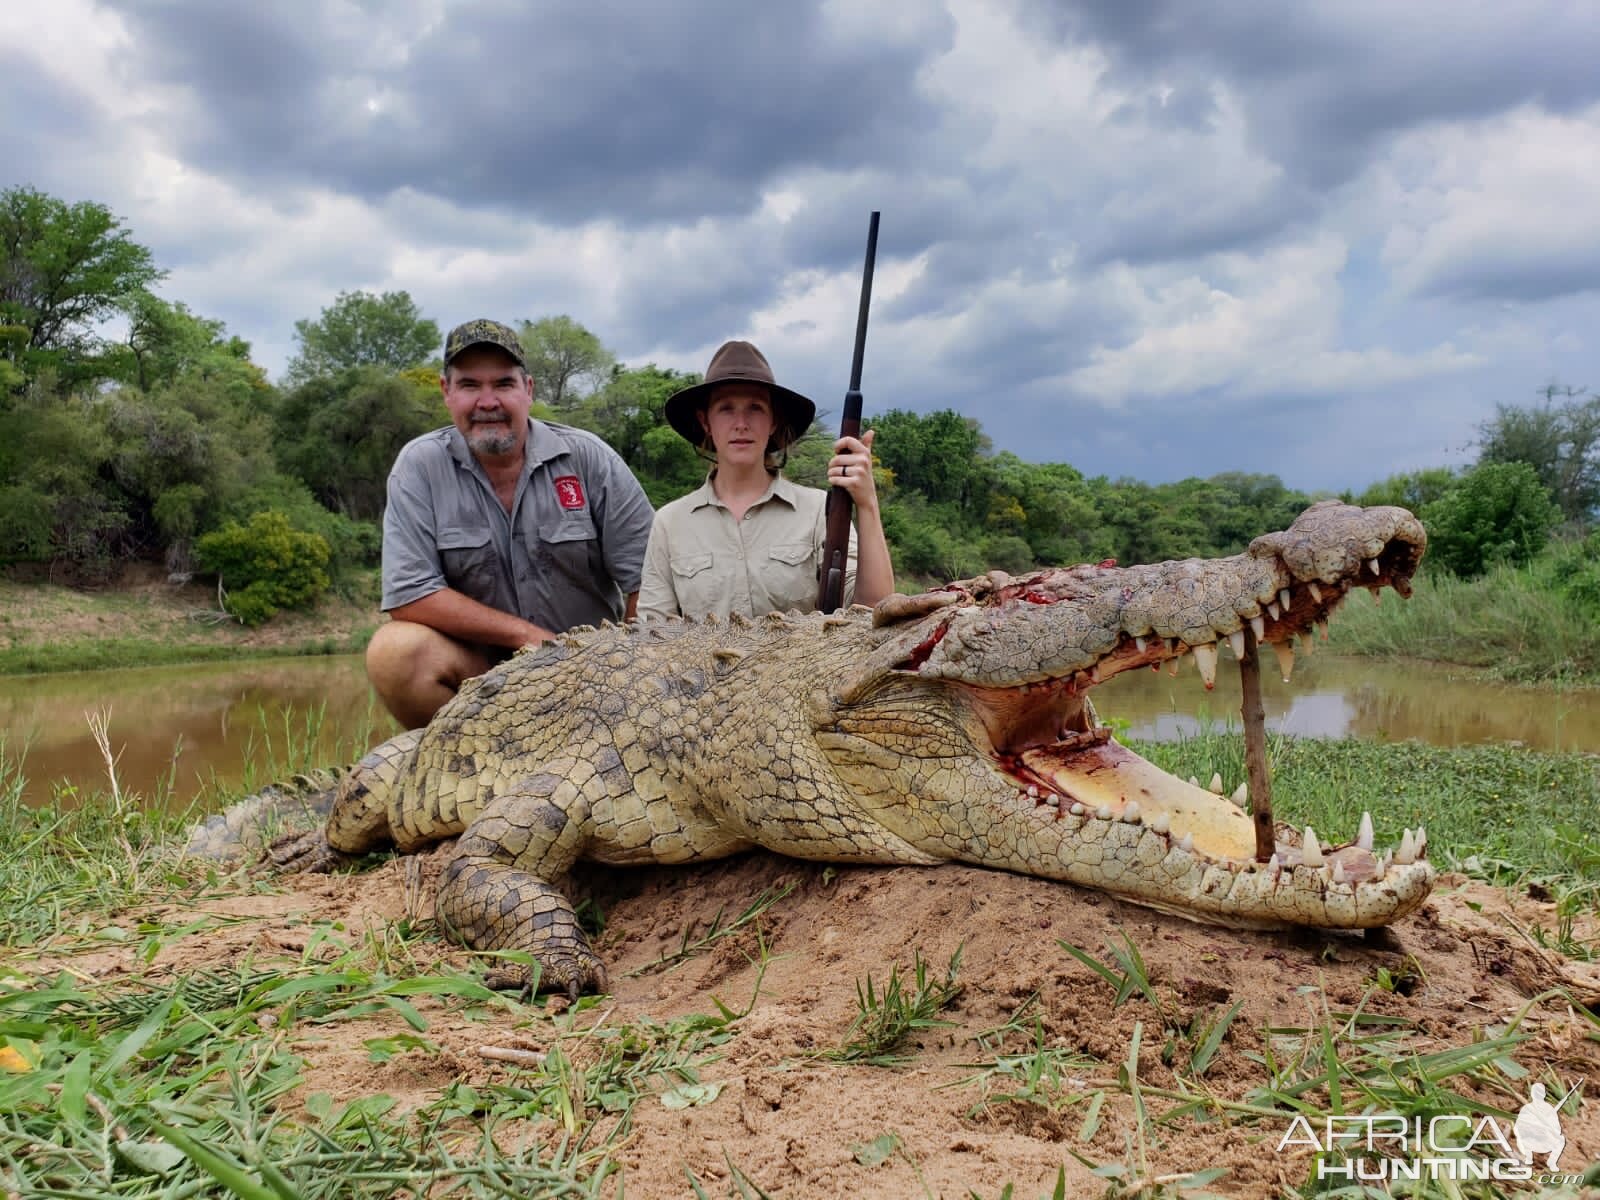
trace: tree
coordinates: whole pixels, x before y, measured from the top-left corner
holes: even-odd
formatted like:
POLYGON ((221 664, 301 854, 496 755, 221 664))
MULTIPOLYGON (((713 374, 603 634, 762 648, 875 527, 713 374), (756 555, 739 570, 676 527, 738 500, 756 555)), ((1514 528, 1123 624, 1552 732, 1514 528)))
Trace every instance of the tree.
POLYGON ((133 241, 106 207, 89 201, 71 205, 24 185, 0 192, 0 325, 26 329, 21 365, 29 375, 40 365, 55 365, 66 384, 94 375, 101 343, 94 330, 97 324, 114 313, 122 297, 149 286, 164 275, 153 264, 149 250, 133 241))
POLYGON ((283 396, 275 417, 277 458, 284 469, 308 485, 318 500, 329 509, 357 519, 374 519, 382 513, 388 473, 400 448, 410 439, 448 422, 435 377, 428 386, 374 367, 360 367, 308 380, 283 396))
POLYGON ((1434 563, 1462 577, 1477 576, 1496 563, 1525 564, 1544 547, 1561 514, 1531 465, 1523 462, 1482 464, 1468 471, 1449 492, 1419 513, 1429 535, 1428 556, 1434 563))
POLYGON ((192 374, 204 380, 218 379, 241 382, 258 391, 268 387, 264 371, 249 360, 250 344, 239 337, 226 337, 224 322, 197 316, 181 302, 170 303, 141 288, 122 298, 119 304, 129 323, 123 353, 127 363, 120 375, 143 391, 174 384, 181 378, 192 374))
POLYGON ((1496 416, 1480 425, 1480 463, 1525 463, 1532 467, 1568 521, 1583 522, 1591 519, 1600 503, 1600 396, 1552 385, 1543 390, 1544 405, 1533 409, 1498 405, 1496 416))
POLYGON ((977 421, 948 409, 922 416, 905 410, 892 409, 871 420, 870 426, 878 431, 873 453, 892 471, 898 486, 918 491, 935 504, 948 503, 974 510, 968 515, 981 521, 987 513, 988 499, 979 465, 990 446, 977 421))
POLYGON ((561 315, 524 323, 519 333, 535 388, 535 397, 557 410, 572 402, 572 384, 585 379, 595 388, 614 369, 615 359, 594 334, 568 316, 561 315))
POLYGON ((435 322, 421 317, 410 295, 404 291, 375 294, 362 291, 341 292, 331 306, 323 309, 318 321, 302 320, 294 322, 300 350, 288 365, 287 382, 293 386, 355 367, 378 367, 392 373, 416 366, 437 355, 442 338, 435 322))
POLYGON ((1459 476, 1450 467, 1435 467, 1391 476, 1370 486, 1349 501, 1364 506, 1398 506, 1418 514, 1429 504, 1439 499, 1458 483, 1459 476))
POLYGON ((658 507, 694 488, 703 480, 707 465, 665 421, 662 407, 672 393, 699 382, 699 375, 660 368, 654 364, 632 369, 615 368, 601 389, 560 412, 559 419, 598 434, 614 448, 639 478, 652 504, 658 507))

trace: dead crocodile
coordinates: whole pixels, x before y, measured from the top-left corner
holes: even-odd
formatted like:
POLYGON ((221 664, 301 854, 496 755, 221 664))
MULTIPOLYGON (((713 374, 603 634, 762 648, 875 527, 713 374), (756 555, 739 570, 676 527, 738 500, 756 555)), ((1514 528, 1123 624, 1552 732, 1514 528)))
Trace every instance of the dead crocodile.
POLYGON ((1085 692, 1114 673, 1193 659, 1210 687, 1223 641, 1241 652, 1246 628, 1289 668, 1291 640, 1323 622, 1351 588, 1391 586, 1405 596, 1426 542, 1421 525, 1403 508, 1357 508, 1326 500, 1234 557, 1129 567, 1080 566, 1009 577, 1001 572, 835 615, 773 615, 754 621, 673 621, 575 630, 472 679, 427 727, 382 744, 344 778, 325 827, 274 849, 282 869, 320 869, 390 845, 406 853, 461 835, 436 897, 441 924, 470 948, 530 951, 549 989, 604 989, 606 976, 556 883, 580 857, 607 864, 692 863, 759 847, 804 859, 883 864, 971 863, 1070 882, 1208 923, 1251 928, 1384 926, 1418 907, 1435 879, 1420 828, 1380 856, 1367 818, 1353 841, 1336 846, 1281 828, 1274 854, 1260 862, 1251 817, 1230 799, 1167 774, 1121 745, 1096 720, 1085 692))

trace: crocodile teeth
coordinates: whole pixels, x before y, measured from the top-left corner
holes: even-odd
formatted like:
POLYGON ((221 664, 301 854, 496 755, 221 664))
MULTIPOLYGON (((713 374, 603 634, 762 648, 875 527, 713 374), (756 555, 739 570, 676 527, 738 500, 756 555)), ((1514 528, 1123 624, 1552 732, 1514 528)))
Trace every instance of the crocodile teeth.
POLYGON ((1192 853, 1194 844, 1192 833, 1186 833, 1178 840, 1178 847, 1184 851, 1192 853))
POLYGON ((1399 864, 1406 865, 1414 863, 1416 859, 1416 848, 1412 832, 1408 827, 1403 832, 1402 839, 1394 854, 1394 861, 1399 864))
POLYGON ((1278 593, 1278 600, 1282 608, 1287 609, 1292 608, 1292 599, 1290 591, 1286 588, 1281 588, 1278 593))
POLYGON ((1378 558, 1371 558, 1366 561, 1366 565, 1373 575, 1380 575, 1380 568, 1378 558))
POLYGON ((1158 812, 1146 823, 1153 832, 1160 834, 1167 834, 1170 829, 1169 815, 1165 812, 1158 812))
POLYGON ((1323 599, 1321 588, 1315 580, 1307 582, 1307 587, 1315 603, 1321 604, 1323 599))
POLYGON ((1325 865, 1325 860, 1312 826, 1307 825, 1304 831, 1303 837, 1302 858, 1305 865, 1319 868, 1325 865))
POLYGON ((1228 634, 1228 641, 1236 659, 1242 661, 1245 656, 1245 638, 1242 630, 1228 634))
POLYGON ((1356 843, 1358 848, 1370 853, 1374 846, 1374 830, 1370 812, 1364 811, 1360 823, 1356 843))
POLYGON ((1083 817, 1087 811, 1086 807, 1080 802, 1074 801, 1070 807, 1070 814, 1076 817, 1083 817))
POLYGON ((1109 805, 1100 805, 1096 810, 1095 815, 1097 819, 1104 821, 1110 821, 1112 814, 1109 805))
POLYGON ((1208 691, 1214 688, 1216 673, 1218 652, 1215 643, 1206 643, 1194 646, 1192 651, 1201 675, 1205 687, 1208 691))
POLYGON ((1175 655, 1169 660, 1168 674, 1173 677, 1177 677, 1179 673, 1179 667, 1181 655, 1175 655))
POLYGON ((1191 775, 1188 779, 1189 786, 1199 787, 1199 782, 1197 776, 1191 775))
POLYGON ((1146 648, 1146 639, 1141 635, 1135 637, 1135 643, 1137 651, 1142 654, 1146 648))
POLYGON ((1224 784, 1219 771, 1214 773, 1208 786, 1208 790, 1215 794, 1220 795, 1224 794, 1224 784))
POLYGON ((1387 859, 1383 859, 1378 861, 1371 877, 1371 882, 1381 882, 1385 877, 1387 869, 1387 859))
POLYGON ((1335 860, 1332 865, 1330 873, 1331 881, 1336 884, 1344 884, 1346 880, 1342 862, 1335 860))
POLYGON ((1122 822, 1132 824, 1140 823, 1140 812, 1139 807, 1136 801, 1130 800, 1126 804, 1121 815, 1122 822))
POLYGON ((1267 871, 1274 883, 1278 882, 1282 869, 1282 862, 1278 854, 1274 851, 1267 864, 1267 871))
POLYGON ((1030 783, 1026 789, 1027 795, 1031 798, 1037 799, 1040 794, 1038 786, 1030 783))
POLYGON ((1273 642, 1272 646, 1279 665, 1281 675, 1284 683, 1289 683, 1294 665, 1294 653, 1291 645, 1286 642, 1273 642))
POLYGON ((1259 614, 1249 619, 1250 625, 1255 638, 1258 643, 1264 641, 1265 627, 1264 620, 1259 614))
POLYGON ((1242 809, 1247 807, 1249 799, 1248 782, 1242 782, 1230 795, 1230 799, 1234 804, 1242 809))
POLYGON ((1267 607, 1268 612, 1274 621, 1280 620, 1282 610, 1276 600, 1268 601, 1267 607))
POLYGON ((1416 830, 1415 843, 1416 853, 1419 858, 1426 858, 1426 846, 1427 838, 1424 826, 1419 825, 1416 830))

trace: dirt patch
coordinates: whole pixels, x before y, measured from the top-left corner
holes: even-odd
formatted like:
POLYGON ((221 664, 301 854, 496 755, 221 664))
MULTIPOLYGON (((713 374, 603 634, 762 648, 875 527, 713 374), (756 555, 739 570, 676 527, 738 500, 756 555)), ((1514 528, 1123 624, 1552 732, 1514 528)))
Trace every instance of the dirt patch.
POLYGON ((0 579, 0 650, 120 641, 182 646, 222 646, 263 650, 316 644, 331 641, 342 645, 360 638, 379 621, 376 591, 352 600, 329 594, 307 611, 282 612, 260 627, 247 628, 221 613, 215 588, 192 582, 174 583, 163 572, 147 564, 133 564, 107 587, 91 589, 75 588, 39 580, 0 579))
MULTIPOLYGON (((976 868, 845 868, 755 854, 698 868, 584 869, 571 890, 595 898, 606 918, 597 946, 612 972, 612 993, 598 1009, 488 1022, 421 1000, 434 1050, 372 1062, 366 1041, 406 1031, 399 1021, 382 1016, 291 1031, 307 1062, 305 1088, 344 1101, 380 1091, 411 1107, 434 1099, 450 1082, 508 1081, 517 1069, 482 1055, 484 1045, 540 1052, 564 1029, 657 1022, 715 1010, 712 997, 746 1014, 701 1080, 722 1085, 714 1101, 680 1111, 650 1097, 638 1104, 619 1158, 628 1196, 689 1196, 686 1168, 714 1195, 728 1194, 731 1165, 773 1196, 997 1196, 1011 1183, 1019 1200, 1047 1194, 1064 1167, 1070 1195, 1104 1195, 1106 1186, 1068 1151, 1100 1164, 1147 1162, 1147 1178, 1216 1166, 1228 1172, 1210 1191, 1243 1198, 1284 1195, 1307 1179, 1309 1150, 1277 1151, 1286 1119, 1178 1120, 1139 1127, 1130 1097, 1114 1083, 1140 1025, 1138 1079, 1153 1117, 1175 1107, 1161 1091, 1200 1090, 1239 1103, 1266 1082, 1265 1054, 1280 1062, 1323 1053, 1303 1032, 1351 1011, 1410 1026, 1417 1053, 1467 1045, 1518 1020, 1527 1038, 1512 1055, 1527 1070, 1585 1088, 1580 1112, 1563 1116, 1565 1172, 1600 1157, 1600 1044, 1571 998, 1600 1002, 1600 973, 1540 948, 1528 931, 1556 926, 1551 907, 1448 876, 1423 910, 1378 938, 1240 933, 1194 925, 1073 887, 976 868), (857 1011, 857 983, 923 957, 940 977, 959 949, 961 994, 942 1016, 952 1023, 911 1039, 901 1068, 833 1064, 816 1053, 841 1043, 857 1011), (1030 1102, 984 1094, 983 1065, 1043 1046, 1067 1065, 1056 1089, 1030 1102), (1138 946, 1161 1007, 1137 997, 1119 1006, 1109 985, 1059 946, 1062 938, 1105 959, 1124 936, 1138 946), (727 923, 772 888, 794 887, 742 933, 670 969, 649 966, 719 918, 727 923), (1241 1008, 1203 1078, 1182 1079, 1193 1044, 1167 1030, 1200 1030, 1237 1002, 1241 1008), (865 1148, 887 1133, 903 1148, 876 1166, 865 1148), (1105 1092, 1097 1130, 1084 1137, 1089 1096, 1105 1092), (754 964, 763 943, 771 957, 762 976, 754 964), (1384 971, 1395 990, 1372 986, 1384 971)), ((431 915, 431 883, 408 915, 404 865, 396 860, 359 876, 284 879, 282 893, 238 895, 199 904, 201 911, 245 917, 168 947, 155 970, 181 974, 248 955, 262 963, 304 950, 312 923, 340 923, 347 930, 431 915)), ((1526 1095, 1476 1090, 1458 1077, 1449 1083, 1477 1101, 1514 1113, 1526 1095)), ((73 961, 76 969, 116 975, 136 964, 110 952, 73 961)), ((437 940, 418 943, 424 956, 461 956, 437 940)))

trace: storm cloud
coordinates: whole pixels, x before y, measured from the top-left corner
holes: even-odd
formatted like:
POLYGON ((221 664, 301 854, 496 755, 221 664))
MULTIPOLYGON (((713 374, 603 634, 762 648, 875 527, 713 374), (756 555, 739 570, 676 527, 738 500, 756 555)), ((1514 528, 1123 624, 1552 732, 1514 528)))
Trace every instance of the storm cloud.
POLYGON ((1102 474, 1156 481, 1229 470, 1273 472, 1300 488, 1359 487, 1387 473, 1467 460, 1476 427, 1500 403, 1526 403, 1543 383, 1600 384, 1590 332, 1600 311, 1600 90, 1591 55, 1598 21, 1586 6, 1341 2, 1313 6, 966 0, 896 8, 821 0, 782 5, 409 0, 238 6, 191 0, 65 0, 0 9, 0 182, 108 204, 169 271, 164 291, 245 337, 274 374, 294 352, 293 327, 347 289, 406 289, 443 326, 476 314, 515 320, 565 312, 594 330, 624 361, 699 370, 724 338, 755 337, 785 380, 833 408, 844 392, 868 211, 884 213, 865 385, 868 408, 956 409, 979 419, 997 448, 1102 474))

